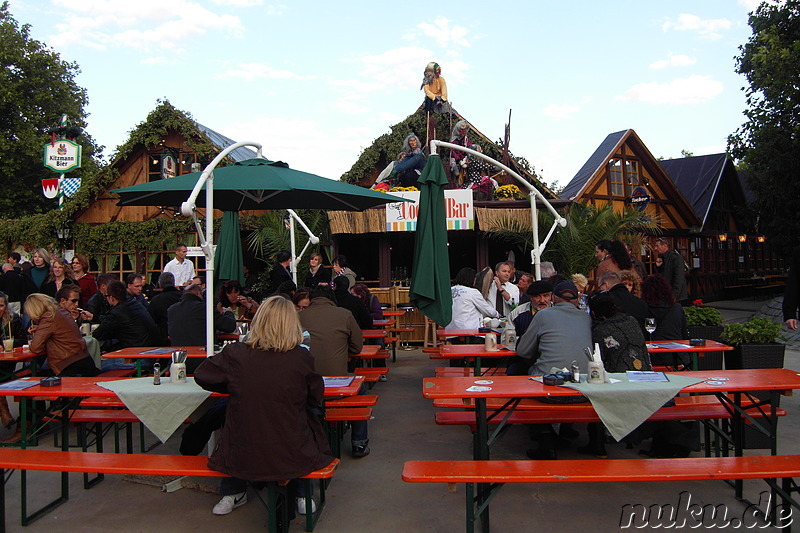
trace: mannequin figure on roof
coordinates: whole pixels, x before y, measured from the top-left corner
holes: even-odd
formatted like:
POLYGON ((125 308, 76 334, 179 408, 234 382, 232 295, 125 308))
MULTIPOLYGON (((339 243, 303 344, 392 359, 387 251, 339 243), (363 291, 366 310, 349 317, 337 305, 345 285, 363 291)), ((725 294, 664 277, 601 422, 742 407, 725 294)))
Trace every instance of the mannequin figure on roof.
MULTIPOLYGON (((466 147, 470 146, 474 143, 468 138, 469 126, 466 120, 461 120, 456 123, 451 132, 450 143, 466 147)), ((451 149, 450 156, 450 169, 453 177, 457 176, 466 167, 466 153, 457 150, 451 149)), ((463 183, 463 177, 457 181, 463 183)))
POLYGON ((445 113, 450 111, 446 81, 441 75, 441 68, 439 63, 431 62, 425 67, 423 80, 420 89, 425 91, 425 99, 423 105, 423 109, 428 112, 445 113))

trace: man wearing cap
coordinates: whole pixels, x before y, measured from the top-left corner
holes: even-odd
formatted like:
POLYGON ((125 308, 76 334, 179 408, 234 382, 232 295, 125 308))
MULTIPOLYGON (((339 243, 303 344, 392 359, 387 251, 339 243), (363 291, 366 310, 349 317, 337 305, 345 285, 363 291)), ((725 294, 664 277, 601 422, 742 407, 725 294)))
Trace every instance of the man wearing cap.
POLYGON ((489 289, 486 299, 490 305, 494 306, 498 312, 500 316, 506 317, 519 302, 519 288, 510 281, 513 273, 512 264, 508 262, 499 262, 495 268, 495 274, 489 289))
POLYGON ((527 330, 517 344, 517 354, 532 363, 529 375, 547 375, 553 367, 568 369, 575 359, 584 371, 587 367, 584 353, 584 348, 592 346, 591 329, 591 320, 587 313, 578 309, 578 290, 571 281, 562 281, 555 286, 552 293, 553 307, 541 309, 533 317, 527 330))
POLYGON ((550 307, 553 287, 548 281, 542 280, 533 282, 529 285, 526 291, 528 302, 519 306, 509 313, 508 318, 514 323, 518 338, 525 334, 534 315, 540 310, 550 307))
MULTIPOLYGON (((526 332, 535 314, 539 311, 550 307, 553 287, 548 281, 542 280, 531 283, 526 292, 529 298, 528 302, 517 307, 509 314, 508 319, 512 321, 515 327, 517 338, 520 339, 526 332)), ((518 356, 510 357, 507 369, 507 375, 527 375, 530 365, 530 360, 518 356)))
MULTIPOLYGON (((529 375, 547 375, 553 367, 570 369, 572 362, 576 361, 583 373, 587 368, 587 359, 584 353, 584 348, 592 346, 591 319, 588 314, 578 308, 578 290, 571 281, 561 281, 554 286, 552 296, 554 306, 536 311, 526 332, 517 343, 517 355, 531 363, 529 375)), ((533 438, 539 442, 538 448, 527 450, 527 456, 532 459, 556 459, 556 434, 550 424, 537 424, 530 427, 533 438)), ((563 426, 560 433, 562 437, 566 436, 563 426)))

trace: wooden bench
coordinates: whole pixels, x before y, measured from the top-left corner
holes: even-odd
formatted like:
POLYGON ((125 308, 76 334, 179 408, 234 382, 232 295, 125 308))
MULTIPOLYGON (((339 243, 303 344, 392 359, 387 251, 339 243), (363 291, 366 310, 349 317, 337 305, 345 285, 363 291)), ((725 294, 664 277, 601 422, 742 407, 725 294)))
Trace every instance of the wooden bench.
POLYGON ((800 509, 800 505, 790 495, 799 489, 793 479, 800 474, 800 455, 683 458, 675 459, 554 460, 533 461, 501 460, 477 461, 409 461, 405 463, 402 475, 403 481, 418 483, 446 483, 452 492, 456 483, 466 483, 466 532, 474 532, 474 522, 480 518, 483 522, 483 532, 489 532, 489 503, 501 487, 506 483, 620 482, 764 479, 773 491, 780 496, 783 504, 789 504, 800 509))
POLYGON ((351 422, 358 421, 369 421, 372 417, 372 409, 369 407, 348 407, 346 408, 340 408, 326 409, 325 418, 328 423, 329 437, 329 441, 333 455, 337 458, 341 458, 341 442, 347 429, 346 425, 351 422))
POLYGON ((355 395, 353 396, 331 400, 327 400, 325 403, 326 407, 332 408, 345 407, 370 407, 377 404, 378 396, 376 395, 355 395))
MULTIPOLYGON (((225 477, 223 473, 212 470, 207 466, 208 458, 201 456, 130 454, 107 454, 26 449, 0 448, 0 469, 20 470, 23 477, 29 470, 62 472, 61 496, 31 514, 27 515, 27 496, 23 489, 21 504, 22 514, 22 525, 26 526, 52 509, 67 501, 69 497, 67 472, 88 473, 148 475, 167 475, 213 477, 225 477)), ((281 521, 286 531, 289 525, 285 507, 277 509, 278 497, 281 492, 286 498, 285 489, 274 482, 267 482, 267 501, 256 491, 258 497, 267 508, 269 532, 277 532, 281 521)), ((306 484, 306 508, 311 510, 311 479, 330 479, 339 463, 339 459, 335 459, 325 468, 310 473, 302 478, 306 484)), ((306 515, 306 531, 312 531, 325 503, 325 485, 320 481, 320 501, 315 513, 306 515)), ((5 529, 5 489, 1 493, 0 510, 2 514, 2 524, 5 529)), ((293 502, 295 498, 291 497, 283 501, 293 502)))

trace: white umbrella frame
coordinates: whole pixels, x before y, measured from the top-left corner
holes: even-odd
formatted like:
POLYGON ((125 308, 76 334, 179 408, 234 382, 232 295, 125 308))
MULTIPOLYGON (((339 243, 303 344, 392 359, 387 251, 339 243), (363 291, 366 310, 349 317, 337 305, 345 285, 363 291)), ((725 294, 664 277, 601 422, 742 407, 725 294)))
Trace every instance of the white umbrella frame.
POLYGON ((539 280, 541 276, 541 257, 549 240, 558 226, 567 227, 567 220, 560 215, 546 198, 530 183, 517 173, 508 167, 480 152, 456 144, 435 140, 430 141, 431 155, 436 155, 439 146, 464 152, 484 160, 500 168, 511 175, 528 190, 530 197, 532 225, 533 247, 531 253, 535 279, 539 280), (538 227, 538 220, 536 204, 536 198, 542 201, 555 218, 554 222, 543 242, 539 244, 538 227))

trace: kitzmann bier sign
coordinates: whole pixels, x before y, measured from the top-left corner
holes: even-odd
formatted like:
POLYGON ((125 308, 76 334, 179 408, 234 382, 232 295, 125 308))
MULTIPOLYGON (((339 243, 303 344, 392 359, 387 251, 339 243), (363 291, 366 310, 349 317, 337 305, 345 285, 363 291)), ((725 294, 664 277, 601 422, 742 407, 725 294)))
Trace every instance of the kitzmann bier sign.
POLYGON ((81 166, 81 155, 82 147, 78 143, 64 139, 60 139, 52 143, 47 143, 44 148, 44 166, 60 173, 65 173, 81 166))

